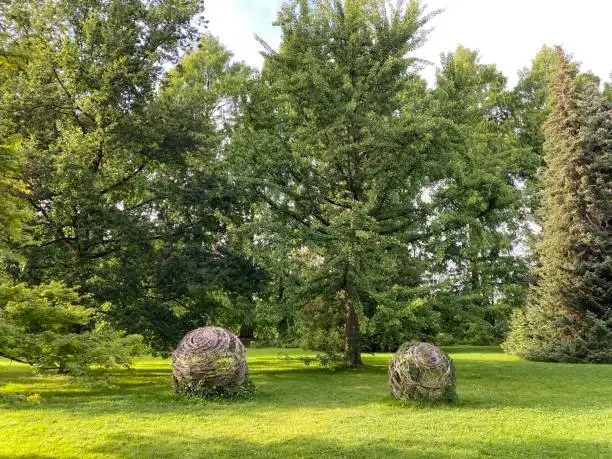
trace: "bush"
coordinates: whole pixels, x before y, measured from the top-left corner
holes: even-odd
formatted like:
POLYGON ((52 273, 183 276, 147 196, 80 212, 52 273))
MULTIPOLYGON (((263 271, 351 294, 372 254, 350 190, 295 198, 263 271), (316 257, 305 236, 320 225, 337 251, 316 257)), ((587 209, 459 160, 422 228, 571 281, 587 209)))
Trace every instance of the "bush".
POLYGON ((549 317, 537 307, 533 307, 526 312, 517 309, 512 316, 512 331, 501 347, 507 352, 529 360, 579 363, 612 363, 612 312, 602 318, 596 317, 593 313, 587 312, 583 323, 577 326, 561 317, 549 317))
POLYGON ((91 371, 93 367, 110 368, 121 366, 128 366, 133 358, 142 353, 142 338, 137 335, 127 335, 110 327, 94 309, 83 306, 90 298, 78 295, 75 289, 67 287, 59 282, 52 282, 34 287, 29 287, 23 284, 0 286, 0 356, 31 365, 38 371, 56 371, 76 377, 93 376, 97 374, 91 371))
POLYGON ((252 398, 256 392, 256 385, 248 378, 243 384, 239 385, 221 386, 206 386, 202 380, 194 381, 174 387, 177 394, 194 397, 198 397, 203 399, 212 401, 219 400, 243 400, 252 398))

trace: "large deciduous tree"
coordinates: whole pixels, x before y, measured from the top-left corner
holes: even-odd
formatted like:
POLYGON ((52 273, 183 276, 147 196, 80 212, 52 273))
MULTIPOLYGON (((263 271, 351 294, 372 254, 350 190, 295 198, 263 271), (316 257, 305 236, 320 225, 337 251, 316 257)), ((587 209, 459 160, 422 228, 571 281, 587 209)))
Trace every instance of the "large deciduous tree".
POLYGON ((338 340, 342 340, 347 364, 361 364, 360 320, 384 306, 410 308, 405 289, 420 283, 416 242, 423 237, 426 208, 421 192, 435 177, 439 135, 417 109, 410 95, 424 94, 424 87, 411 72, 415 60, 406 55, 423 43, 428 18, 418 1, 400 2, 393 10, 382 0, 289 1, 280 11, 277 22, 283 32, 279 52, 267 47, 262 75, 254 87, 232 147, 236 173, 259 197, 248 224, 255 252, 298 278, 297 294, 310 318, 308 326, 330 336, 338 329, 338 340))
MULTIPOLYGON (((253 294, 263 287, 264 273, 233 246, 227 238, 227 226, 241 222, 250 197, 237 188, 226 170, 226 151, 234 125, 234 121, 253 71, 243 64, 230 62, 232 55, 214 38, 206 33, 200 40, 197 48, 185 55, 165 79, 155 104, 156 110, 166 131, 164 150, 174 152, 173 158, 156 169, 156 176, 149 179, 158 192, 154 206, 157 229, 163 237, 155 241, 159 263, 154 273, 153 286, 149 296, 155 298, 161 313, 151 324, 158 329, 171 328, 167 337, 176 340, 178 334, 211 322, 231 328, 246 339, 251 338, 255 326, 253 294)), ((146 314, 146 304, 139 309, 146 314)))
POLYGON ((13 276, 32 284, 61 280, 94 294, 99 301, 112 300, 117 307, 143 296, 142 269, 157 263, 151 248, 158 235, 154 227, 154 210, 150 205, 157 195, 150 178, 156 174, 155 169, 176 152, 164 148, 165 130, 156 124, 151 107, 165 64, 175 59, 179 51, 195 33, 190 21, 201 8, 198 1, 109 1, 37 0, 30 2, 8 1, 0 5, 3 47, 18 51, 24 56, 23 62, 1 86, 0 111, 3 121, 2 134, 20 136, 19 152, 23 158, 23 180, 27 189, 21 196, 35 214, 30 226, 32 242, 18 251, 27 261, 25 268, 12 270, 13 276), (109 277, 108 272, 121 274, 109 277))
POLYGON ((506 79, 494 66, 481 64, 475 52, 460 46, 456 51, 445 56, 432 95, 438 115, 451 123, 452 144, 447 176, 436 185, 432 192, 435 219, 432 224, 446 226, 446 231, 438 232, 428 247, 436 262, 429 268, 438 280, 436 288, 435 303, 440 315, 440 330, 452 339, 478 343, 499 342, 507 332, 511 309, 522 301, 528 267, 516 249, 522 228, 524 201, 520 186, 536 169, 537 157, 530 148, 522 148, 513 130, 514 123, 510 93, 505 89, 506 79))
MULTIPOLYGON (((116 331, 97 315, 95 310, 83 305, 91 302, 90 298, 80 297, 77 292, 58 282, 35 286, 13 283, 7 273, 7 268, 25 262, 16 247, 32 241, 25 235, 26 223, 34 212, 28 211, 26 200, 30 197, 22 173, 23 163, 22 136, 5 128, 1 134, 4 141, 0 146, 0 257, 0 356, 31 365, 38 370, 56 370, 76 376, 89 375, 92 366, 108 368, 120 365, 127 365, 141 350, 141 337, 116 331)), ((4 84, 9 83, 27 63, 26 55, 14 46, 5 43, 0 56, 0 81, 4 84)))
POLYGON ((192 47, 197 32, 196 19, 203 8, 199 0, 119 1, 36 0, 32 2, 4 2, 0 5, 4 47, 22 51, 24 63, 1 83, 0 112, 3 118, 2 135, 19 135, 18 153, 23 157, 23 198, 32 209, 31 241, 17 249, 27 263, 12 270, 13 277, 35 285, 62 280, 105 306, 104 315, 122 328, 143 334, 157 350, 170 350, 185 330, 210 321, 217 309, 233 310, 232 304, 250 305, 251 280, 261 278, 259 271, 225 245, 223 218, 235 218, 240 211, 231 186, 216 166, 229 135, 228 118, 250 72, 243 66, 229 65, 230 55, 209 36, 166 77, 168 64, 177 63, 181 54, 192 47))
POLYGON ((564 52, 559 47, 556 51, 557 67, 551 84, 550 113, 546 121, 544 150, 547 167, 544 175, 543 214, 543 235, 538 251, 542 266, 532 300, 524 312, 517 312, 512 331, 505 344, 506 349, 521 356, 536 360, 612 362, 612 178, 612 109, 599 92, 596 85, 578 81, 582 86, 578 92, 576 74, 564 52))

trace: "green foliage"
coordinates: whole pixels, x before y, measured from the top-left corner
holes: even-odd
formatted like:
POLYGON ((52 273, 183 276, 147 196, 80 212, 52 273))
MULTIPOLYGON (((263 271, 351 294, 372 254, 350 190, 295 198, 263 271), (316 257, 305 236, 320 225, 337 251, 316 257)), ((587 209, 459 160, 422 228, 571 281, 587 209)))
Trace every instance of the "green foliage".
POLYGON ((303 348, 319 351, 325 351, 330 353, 341 352, 344 347, 344 336, 343 332, 345 319, 345 315, 341 302, 333 298, 325 298, 321 296, 317 296, 305 304, 301 310, 302 325, 301 337, 302 341, 301 344, 303 348))
POLYGON ((24 181, 28 194, 24 198, 33 215, 30 225, 31 243, 20 247, 19 254, 27 260, 24 270, 11 273, 32 284, 60 280, 71 285, 80 285, 83 292, 94 294, 100 304, 112 300, 113 307, 127 306, 143 294, 143 276, 156 261, 152 254, 152 242, 157 236, 151 217, 156 209, 151 205, 152 191, 148 178, 164 159, 163 137, 149 108, 165 64, 175 58, 179 47, 195 33, 189 22, 199 8, 198 1, 122 2, 37 0, 33 2, 2 1, 0 12, 3 29, 8 32, 1 39, 5 48, 21 50, 25 56, 21 65, 0 83, 0 112, 5 121, 2 126, 3 135, 20 134, 19 154, 23 159, 24 181))
POLYGON ((7 256, 14 257, 16 253, 12 249, 16 244, 25 242, 24 225, 29 215, 24 203, 18 196, 26 194, 26 189, 24 184, 20 177, 20 158, 17 142, 0 144, 0 200, 2 204, 0 207, 0 225, 3 229, 0 235, 0 261, 4 261, 7 256))
POLYGON ((432 92, 432 109, 446 121, 450 139, 444 178, 435 183, 429 193, 432 204, 432 235, 426 249, 433 255, 429 269, 431 282, 436 285, 428 301, 429 308, 436 312, 439 332, 462 342, 484 344, 501 341, 507 330, 511 308, 523 299, 528 270, 525 259, 516 253, 516 246, 521 243, 526 204, 522 184, 534 174, 538 161, 531 149, 522 147, 514 131, 515 115, 512 111, 512 95, 505 89, 506 81, 493 65, 481 64, 476 52, 460 47, 456 51, 443 57, 442 66, 437 75, 437 86, 432 92))
POLYGON ((612 102, 612 83, 610 82, 605 82, 604 84, 604 88, 603 95, 609 102, 612 102))
POLYGON ((281 299, 270 293, 274 286, 273 281, 268 284, 269 289, 266 298, 257 300, 255 310, 255 320, 256 328, 254 332, 254 341, 251 342, 251 346, 264 347, 298 347, 300 339, 300 328, 297 309, 294 304, 288 301, 281 299))
POLYGON ((181 395, 196 397, 211 401, 224 400, 247 400, 253 398, 256 393, 256 386, 251 379, 247 379, 242 385, 222 386, 215 386, 211 387, 207 386, 200 381, 195 381, 181 385, 180 389, 175 387, 176 392, 181 395))
POLYGON ((112 329, 94 310, 83 305, 88 299, 79 296, 77 292, 57 282, 52 282, 30 288, 23 284, 11 285, 0 285, 0 356, 31 365, 37 370, 42 371, 56 370, 76 377, 90 375, 93 367, 111 368, 129 365, 132 359, 143 351, 140 336, 125 334, 112 329))
POLYGON ((576 77, 563 50, 556 49, 558 65, 551 88, 551 112, 546 122, 546 135, 545 148, 547 167, 544 178, 543 238, 538 250, 542 265, 539 271, 539 280, 525 313, 516 313, 513 331, 504 345, 508 351, 535 360, 612 362, 612 229, 610 225, 612 218, 612 158, 609 147, 612 136, 612 109, 599 92, 596 85, 582 82, 583 86, 578 92, 576 77))
POLYGON ((519 74, 519 81, 512 92, 514 99, 514 109, 516 113, 515 121, 518 132, 519 141, 521 145, 532 149, 542 161, 544 155, 543 150, 544 138, 543 125, 550 111, 549 100, 549 87, 553 77, 557 63, 554 49, 545 45, 533 59, 530 68, 524 68, 519 74))
POLYGON ((231 64, 231 54, 213 37, 205 34, 199 42, 198 48, 187 54, 164 80, 156 105, 168 133, 165 144, 169 152, 176 151, 174 159, 162 167, 156 186, 165 192, 155 207, 160 217, 157 225, 164 235, 156 244, 156 254, 163 259, 154 272, 154 287, 150 293, 159 306, 159 314, 151 317, 151 334, 163 324, 168 323, 173 326, 159 335, 158 349, 171 349, 184 332, 212 322, 237 331, 244 340, 253 336, 255 317, 254 294, 262 290, 266 274, 239 251, 239 247, 229 240, 228 229, 240 221, 247 207, 248 194, 236 187, 225 167, 225 148, 233 129, 233 119, 239 109, 252 70, 242 64, 231 64))
MULTIPOLYGON (((27 239, 24 233, 24 225, 29 215, 28 210, 23 199, 27 194, 27 188, 21 175, 21 167, 24 158, 19 147, 21 137, 12 132, 0 128, 0 203, 0 227, 4 229, 0 234, 0 263, 4 264, 8 258, 15 258, 17 254, 12 250, 16 244, 23 244, 27 239)), ((23 63, 24 57, 19 51, 4 43, 5 34, 0 32, 0 84, 9 81, 23 63)))
POLYGON ((21 244, 16 253, 25 259, 25 267, 11 266, 10 275, 34 285, 59 280, 69 285, 79 285, 81 293, 94 295, 97 304, 108 304, 105 316, 121 329, 142 334, 156 351, 168 352, 185 331, 207 323, 220 310, 242 310, 242 316, 223 317, 229 327, 246 322, 253 309, 251 298, 263 277, 259 269, 227 245, 226 226, 241 213, 244 205, 219 165, 234 111, 251 71, 243 65, 230 64, 231 55, 209 35, 202 38, 199 49, 186 53, 179 64, 165 76, 165 69, 192 45, 197 31, 196 17, 202 10, 201 2, 171 0, 110 2, 95 0, 86 2, 41 0, 33 2, 2 2, 0 16, 5 34, 0 37, 4 49, 19 49, 25 57, 0 78, 0 139, 20 135, 13 152, 23 163, 23 191, 11 195, 24 201, 32 213, 28 244, 21 244))
POLYGON ((372 352, 394 352, 404 342, 417 340, 422 341, 431 341, 440 331, 439 313, 434 310, 433 302, 425 301, 421 298, 417 298, 411 301, 405 301, 401 305, 391 304, 379 304, 373 317, 365 319, 362 325, 362 333, 364 337, 363 349, 372 352))
MULTIPOLYGON (((550 89, 558 64, 555 51, 552 47, 544 46, 533 59, 529 68, 525 68, 519 72, 519 80, 512 92, 511 108, 513 115, 510 121, 518 138, 519 145, 530 150, 533 154, 531 158, 533 162, 532 167, 524 171, 525 175, 523 182, 527 217, 533 222, 541 226, 540 216, 538 210, 542 205, 540 200, 543 186, 541 173, 545 165, 544 143, 545 139, 544 126, 551 109, 551 94, 550 89)), ((591 73, 579 73, 579 64, 571 60, 567 63, 573 73, 577 74, 577 90, 580 92, 594 82, 599 86, 599 79, 591 73)), ((525 238, 534 251, 538 235, 528 233, 525 238)))
POLYGON ((384 1, 333 2, 325 1, 315 3, 294 1, 283 6, 277 19, 283 38, 278 53, 263 43, 266 50, 264 69, 260 78, 252 84, 252 92, 232 141, 232 156, 236 177, 245 188, 253 190, 257 199, 252 208, 252 216, 240 229, 252 252, 279 279, 290 279, 297 287, 291 296, 298 300, 292 303, 302 308, 315 298, 321 298, 329 312, 306 320, 318 323, 326 314, 324 331, 333 330, 335 341, 337 317, 341 317, 343 345, 348 363, 360 363, 360 320, 375 313, 377 305, 383 302, 401 304, 406 297, 391 286, 411 286, 418 281, 419 266, 405 247, 418 239, 424 217, 420 191, 431 179, 427 175, 437 154, 435 146, 435 126, 414 109, 424 95, 424 84, 412 74, 414 60, 406 56, 421 44, 426 34, 424 27, 429 18, 417 1, 402 3, 387 13, 384 1), (415 93, 415 100, 404 104, 402 97, 415 93))
POLYGON ((307 367, 314 363, 315 363, 321 367, 333 370, 335 370, 348 367, 344 354, 341 352, 337 352, 330 349, 324 352, 320 352, 313 356, 310 355, 306 356, 290 356, 286 354, 283 354, 279 356, 282 360, 295 361, 300 361, 307 367))

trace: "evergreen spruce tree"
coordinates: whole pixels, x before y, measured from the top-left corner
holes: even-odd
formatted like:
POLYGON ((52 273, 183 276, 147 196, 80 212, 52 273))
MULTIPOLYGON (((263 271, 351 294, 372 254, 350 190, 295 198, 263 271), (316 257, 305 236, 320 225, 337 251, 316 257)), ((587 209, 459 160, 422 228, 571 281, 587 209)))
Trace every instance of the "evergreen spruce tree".
POLYGON ((539 360, 582 362, 612 362, 612 111, 595 86, 577 92, 574 73, 563 50, 556 48, 558 64, 551 86, 550 114, 546 122, 544 150, 547 167, 544 175, 543 216, 543 237, 538 249, 541 265, 538 284, 534 289, 532 301, 524 312, 518 312, 514 318, 513 329, 505 344, 505 349, 528 359, 539 360))

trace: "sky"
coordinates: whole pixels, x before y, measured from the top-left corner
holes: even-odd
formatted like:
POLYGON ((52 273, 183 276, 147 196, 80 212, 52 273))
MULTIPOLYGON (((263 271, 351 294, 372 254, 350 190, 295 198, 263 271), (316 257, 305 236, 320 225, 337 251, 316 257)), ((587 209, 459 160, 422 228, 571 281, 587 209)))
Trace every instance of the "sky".
MULTIPOLYGON (((422 74, 431 84, 435 74, 435 67, 440 61, 440 54, 452 51, 460 44, 479 51, 482 64, 494 64, 508 77, 510 86, 516 83, 519 70, 530 65, 532 59, 543 45, 561 45, 580 62, 582 71, 591 71, 608 82, 612 71, 612 0, 424 0, 428 12, 440 9, 445 10, 432 19, 429 25, 433 29, 426 44, 415 52, 415 56, 434 63, 424 69, 422 74)), ((263 59, 259 53, 262 48, 254 38, 255 33, 276 49, 280 41, 280 30, 272 25, 282 0, 207 0, 205 5, 209 31, 234 53, 235 59, 260 68, 263 59)))

